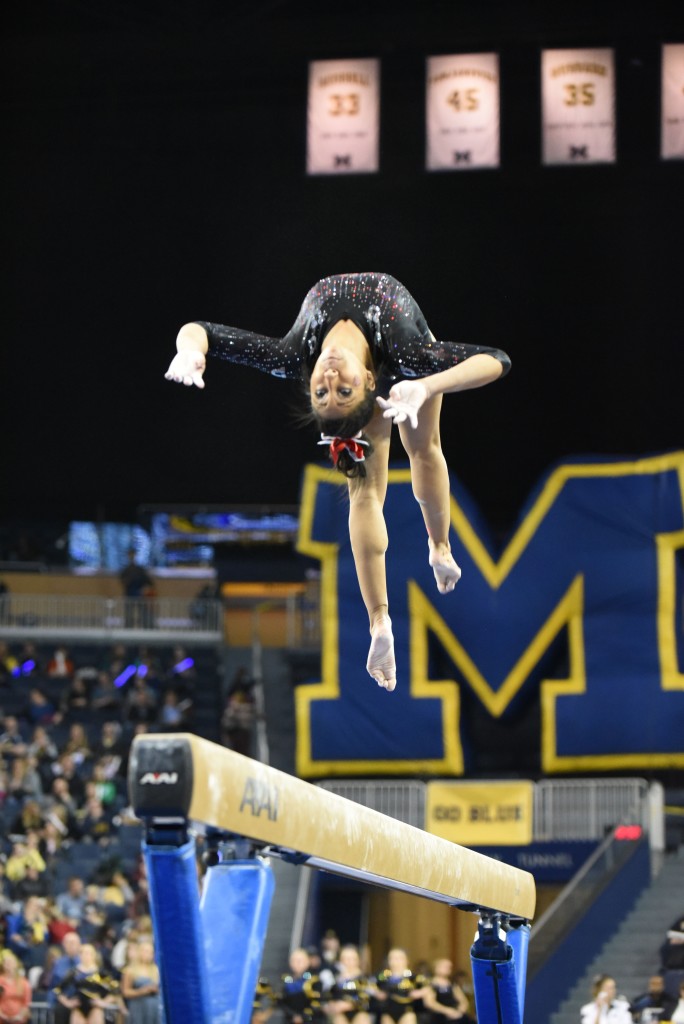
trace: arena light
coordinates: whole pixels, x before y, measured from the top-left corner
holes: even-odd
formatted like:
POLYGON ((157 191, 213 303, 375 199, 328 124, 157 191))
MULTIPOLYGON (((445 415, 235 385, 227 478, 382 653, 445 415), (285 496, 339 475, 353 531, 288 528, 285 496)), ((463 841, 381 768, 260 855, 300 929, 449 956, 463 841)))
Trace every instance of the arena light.
POLYGON ((616 828, 615 833, 615 839, 619 841, 633 841, 641 839, 643 835, 643 830, 641 826, 637 825, 621 825, 616 828))
POLYGON ((182 660, 176 664, 173 668, 173 672, 177 673, 181 673, 193 667, 194 665, 194 658, 189 657, 182 660))
POLYGON ((114 680, 114 686, 119 688, 125 685, 130 679, 133 676, 137 673, 138 669, 136 665, 128 665, 114 680))

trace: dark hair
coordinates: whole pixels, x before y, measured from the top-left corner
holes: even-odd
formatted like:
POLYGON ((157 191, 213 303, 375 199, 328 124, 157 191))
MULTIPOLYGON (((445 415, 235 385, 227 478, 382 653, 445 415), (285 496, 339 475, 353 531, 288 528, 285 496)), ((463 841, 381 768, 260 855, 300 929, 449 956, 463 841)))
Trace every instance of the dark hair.
MULTIPOLYGON (((374 390, 367 390, 363 398, 347 416, 340 418, 324 418, 312 408, 312 419, 320 433, 339 438, 355 438, 371 420, 376 408, 376 399, 374 390)), ((365 477, 366 473, 364 462, 356 462, 348 451, 341 451, 335 468, 348 478, 365 477)), ((374 452, 373 446, 366 436, 361 433, 360 440, 367 442, 364 446, 364 454, 366 459, 374 452)))

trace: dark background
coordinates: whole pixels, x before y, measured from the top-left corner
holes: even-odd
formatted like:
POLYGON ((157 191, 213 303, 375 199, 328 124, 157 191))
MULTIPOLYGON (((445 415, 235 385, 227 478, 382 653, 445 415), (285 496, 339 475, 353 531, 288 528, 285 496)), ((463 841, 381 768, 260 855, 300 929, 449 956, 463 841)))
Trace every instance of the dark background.
POLYGON ((205 393, 172 385, 163 379, 180 325, 203 318, 280 336, 291 326, 307 289, 324 274, 375 269, 397 276, 417 298, 436 337, 502 346, 514 360, 510 377, 485 390, 445 399, 442 440, 451 469, 476 498, 494 528, 509 529, 537 478, 557 460, 573 454, 634 455, 682 445, 684 161, 660 161, 660 44, 684 41, 684 5, 680 2, 624 3, 362 2, 88 2, 13 3, 4 9, 2 190, 6 239, 2 303, 1 522, 56 518, 133 519, 139 505, 153 503, 295 503, 303 465, 320 457, 313 428, 299 430, 293 421, 294 387, 247 369, 210 362, 205 393), (617 73, 618 162, 614 165, 546 169, 540 163, 540 49, 571 46, 615 46, 617 73), (429 175, 424 169, 424 61, 432 53, 499 51, 502 83, 501 169, 429 175), (381 170, 377 175, 308 178, 304 173, 308 60, 356 56, 382 59, 381 170))

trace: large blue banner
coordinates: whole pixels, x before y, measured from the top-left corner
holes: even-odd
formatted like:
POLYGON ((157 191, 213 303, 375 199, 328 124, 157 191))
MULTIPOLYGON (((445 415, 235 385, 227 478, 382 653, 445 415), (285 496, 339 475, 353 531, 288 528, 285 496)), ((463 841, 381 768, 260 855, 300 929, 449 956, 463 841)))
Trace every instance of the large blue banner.
POLYGON ((452 548, 464 574, 452 595, 439 595, 427 559, 427 543, 421 514, 412 494, 408 467, 391 467, 385 511, 390 541, 387 574, 397 659, 397 688, 392 694, 376 686, 364 670, 369 646, 368 620, 359 592, 348 535, 346 483, 338 474, 316 465, 307 467, 303 485, 299 550, 321 561, 322 678, 297 689, 297 771, 302 776, 409 774, 456 776, 465 772, 460 697, 466 687, 493 718, 504 716, 533 687, 541 687, 541 768, 547 773, 684 767, 684 644, 682 633, 684 555, 684 452, 630 461, 574 461, 553 469, 530 500, 505 548, 497 553, 475 506, 452 479, 452 548), (545 658, 560 638, 567 642, 567 677, 544 679, 545 658), (435 679, 429 650, 440 647, 441 676, 435 679))

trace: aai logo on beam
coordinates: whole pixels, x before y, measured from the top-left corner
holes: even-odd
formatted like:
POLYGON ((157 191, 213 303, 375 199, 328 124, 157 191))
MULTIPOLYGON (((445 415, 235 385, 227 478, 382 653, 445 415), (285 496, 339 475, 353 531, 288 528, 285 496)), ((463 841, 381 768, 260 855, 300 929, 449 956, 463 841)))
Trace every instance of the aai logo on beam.
POLYGON ((529 503, 505 549, 495 557, 474 504, 452 496, 452 544, 464 576, 452 595, 438 595, 428 564, 422 518, 412 494, 408 469, 391 469, 385 511, 390 541, 387 570, 398 667, 398 685, 392 695, 374 685, 365 670, 369 636, 349 543, 344 479, 320 466, 307 466, 303 489, 299 550, 321 561, 322 679, 297 688, 297 771, 302 776, 373 774, 461 775, 465 771, 460 700, 466 687, 494 719, 506 715, 531 687, 540 687, 542 767, 546 773, 684 767, 681 730, 684 713, 684 636, 676 617, 684 585, 684 452, 630 461, 587 461, 563 464, 551 471, 529 503), (545 678, 547 656, 560 637, 567 641, 568 662, 564 678, 545 678), (430 650, 437 643, 450 668, 437 679, 432 672, 430 650))

